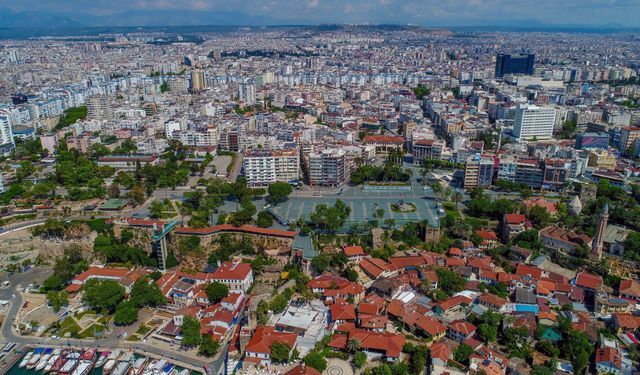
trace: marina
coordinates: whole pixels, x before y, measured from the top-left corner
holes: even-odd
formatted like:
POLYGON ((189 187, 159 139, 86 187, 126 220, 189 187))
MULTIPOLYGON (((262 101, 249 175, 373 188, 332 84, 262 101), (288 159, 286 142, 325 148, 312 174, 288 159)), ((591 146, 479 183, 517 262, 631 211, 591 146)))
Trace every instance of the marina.
POLYGON ((191 375, 201 375, 202 373, 182 367, 161 358, 154 358, 131 351, 125 351, 118 349, 111 351, 100 351, 96 349, 81 350, 41 347, 27 349, 22 357, 16 360, 14 366, 9 369, 6 375, 29 375, 40 374, 63 375, 191 375))

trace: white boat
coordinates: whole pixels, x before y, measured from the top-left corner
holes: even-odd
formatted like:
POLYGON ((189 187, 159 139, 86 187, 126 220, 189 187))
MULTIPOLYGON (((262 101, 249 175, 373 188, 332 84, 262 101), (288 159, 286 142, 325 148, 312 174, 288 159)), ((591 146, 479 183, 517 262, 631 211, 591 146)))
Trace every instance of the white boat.
POLYGON ((162 370, 165 366, 167 363, 167 361, 163 359, 160 359, 156 364, 156 365, 153 369, 153 373, 156 374, 160 374, 162 370))
POLYGON ((44 352, 44 348, 36 348, 34 351, 32 356, 28 362, 27 361, 26 368, 28 369, 32 369, 35 367, 42 356, 44 352))
POLYGON ((64 365, 59 372, 62 373, 69 373, 74 370, 76 366, 77 366, 79 361, 76 359, 68 359, 65 363, 64 365))
POLYGON ((50 371, 54 364, 60 357, 60 355, 58 354, 53 354, 47 362, 43 370, 46 373, 50 371))
POLYGON ((148 358, 143 356, 143 357, 138 358, 134 361, 133 366, 133 374, 136 375, 142 374, 143 371, 147 362, 148 358))
POLYGON ((96 362, 96 351, 92 349, 93 350, 88 350, 82 353, 80 357, 78 365, 71 375, 86 375, 92 370, 94 365, 96 362))
POLYGON ((46 365, 53 354, 53 349, 51 348, 47 348, 44 352, 39 360, 34 367, 35 370, 38 371, 42 370, 46 365))
POLYGON ((190 370, 188 369, 184 369, 182 370, 177 374, 180 375, 188 375, 190 374, 190 370))
POLYGON ((130 361, 119 361, 112 373, 115 375, 124 375, 127 371, 129 368, 131 364, 130 361))
POLYGON ((108 358, 103 368, 103 374, 107 375, 113 371, 121 354, 121 350, 118 349, 113 352, 109 354, 108 358))
POLYGON ((100 356, 97 361, 95 367, 101 367, 106 363, 109 358, 110 353, 105 351, 100 354, 100 356))
POLYGON ((153 372, 158 361, 158 359, 154 359, 149 363, 148 363, 143 373, 145 375, 149 375, 153 374, 153 372))
POLYGON ((117 363, 118 362, 114 359, 108 359, 103 368, 103 374, 107 374, 111 373, 117 363))
POLYGON ((19 364, 19 368, 24 368, 30 360, 34 353, 32 352, 28 352, 23 358, 19 364))

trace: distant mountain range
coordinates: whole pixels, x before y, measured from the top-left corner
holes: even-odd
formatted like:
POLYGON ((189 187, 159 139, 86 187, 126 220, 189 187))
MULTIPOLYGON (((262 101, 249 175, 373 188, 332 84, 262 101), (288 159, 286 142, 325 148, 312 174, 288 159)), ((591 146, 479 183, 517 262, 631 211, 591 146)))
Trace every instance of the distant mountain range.
POLYGON ((202 25, 240 25, 244 26, 275 25, 279 23, 268 17, 256 16, 238 12, 181 10, 133 10, 115 14, 99 16, 82 13, 62 13, 35 11, 18 12, 6 9, 0 9, 0 28, 62 28, 85 27, 109 27, 132 26, 179 26, 202 25))
MULTIPOLYGON (((267 16, 258 16, 240 12, 224 11, 206 11, 173 9, 141 10, 131 10, 109 15, 94 15, 80 12, 76 13, 41 11, 14 11, 7 9, 0 9, 0 38, 7 37, 6 33, 14 33, 20 28, 31 36, 40 35, 48 35, 47 31, 67 32, 76 28, 88 33, 89 28, 100 28, 101 32, 108 32, 109 28, 135 27, 218 26, 249 26, 312 25, 318 23, 307 20, 294 19, 290 20, 274 19, 267 16)), ((433 20, 424 26, 428 27, 445 28, 457 31, 497 30, 508 31, 530 31, 534 30, 553 31, 612 32, 618 31, 637 30, 616 24, 600 25, 561 25, 544 23, 537 20, 505 18, 489 20, 483 19, 449 20, 433 20)), ((393 20, 380 20, 379 24, 393 24, 393 20)), ((403 23, 397 22, 400 28, 403 23)), ((335 27, 342 27, 336 23, 335 27)))

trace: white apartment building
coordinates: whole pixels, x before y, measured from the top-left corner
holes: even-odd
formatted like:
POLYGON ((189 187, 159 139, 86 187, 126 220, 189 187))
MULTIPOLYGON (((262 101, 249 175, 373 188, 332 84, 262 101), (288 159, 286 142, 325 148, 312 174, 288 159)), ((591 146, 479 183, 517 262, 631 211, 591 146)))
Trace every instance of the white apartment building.
POLYGON ((180 131, 181 127, 180 123, 176 121, 167 121, 165 124, 165 137, 168 139, 172 139, 173 132, 176 131, 180 131))
POLYGON ((532 105, 519 105, 516 110, 514 123, 513 134, 519 142, 533 139, 542 140, 552 138, 556 115, 555 109, 547 107, 540 107, 532 105))
POLYGON ((15 149, 15 144, 13 136, 12 127, 11 121, 9 117, 4 115, 0 115, 0 155, 6 155, 10 154, 13 149, 15 149))
POLYGON ((206 131, 198 131, 194 130, 182 131, 174 131, 172 134, 172 139, 178 140, 181 144, 186 146, 207 147, 217 147, 220 139, 220 134, 216 126, 209 126, 206 131))
POLYGON ((312 186, 339 186, 347 182, 350 176, 350 170, 346 152, 341 149, 326 149, 319 152, 310 152, 308 159, 309 183, 312 186))
POLYGON ((255 85, 250 83, 242 83, 238 85, 238 97, 241 102, 248 106, 253 106, 256 102, 256 94, 255 85))
POLYGON ((276 182, 287 182, 299 179, 300 171, 299 154, 297 149, 291 149, 287 150, 249 150, 243 153, 243 169, 247 182, 251 186, 267 186, 271 183, 276 182))

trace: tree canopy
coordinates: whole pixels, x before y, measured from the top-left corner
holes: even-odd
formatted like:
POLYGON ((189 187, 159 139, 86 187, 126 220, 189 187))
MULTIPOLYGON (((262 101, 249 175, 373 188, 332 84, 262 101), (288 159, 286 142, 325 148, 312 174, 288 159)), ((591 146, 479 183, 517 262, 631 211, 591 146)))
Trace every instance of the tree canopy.
POLYGON ((83 290, 82 301, 92 308, 104 312, 112 312, 118 304, 118 303, 124 299, 125 293, 125 289, 117 282, 113 280, 88 279, 83 286, 83 290))
POLYGON ((222 283, 218 282, 209 283, 205 289, 205 291, 210 302, 214 304, 220 302, 224 298, 228 296, 229 290, 228 286, 222 283))

